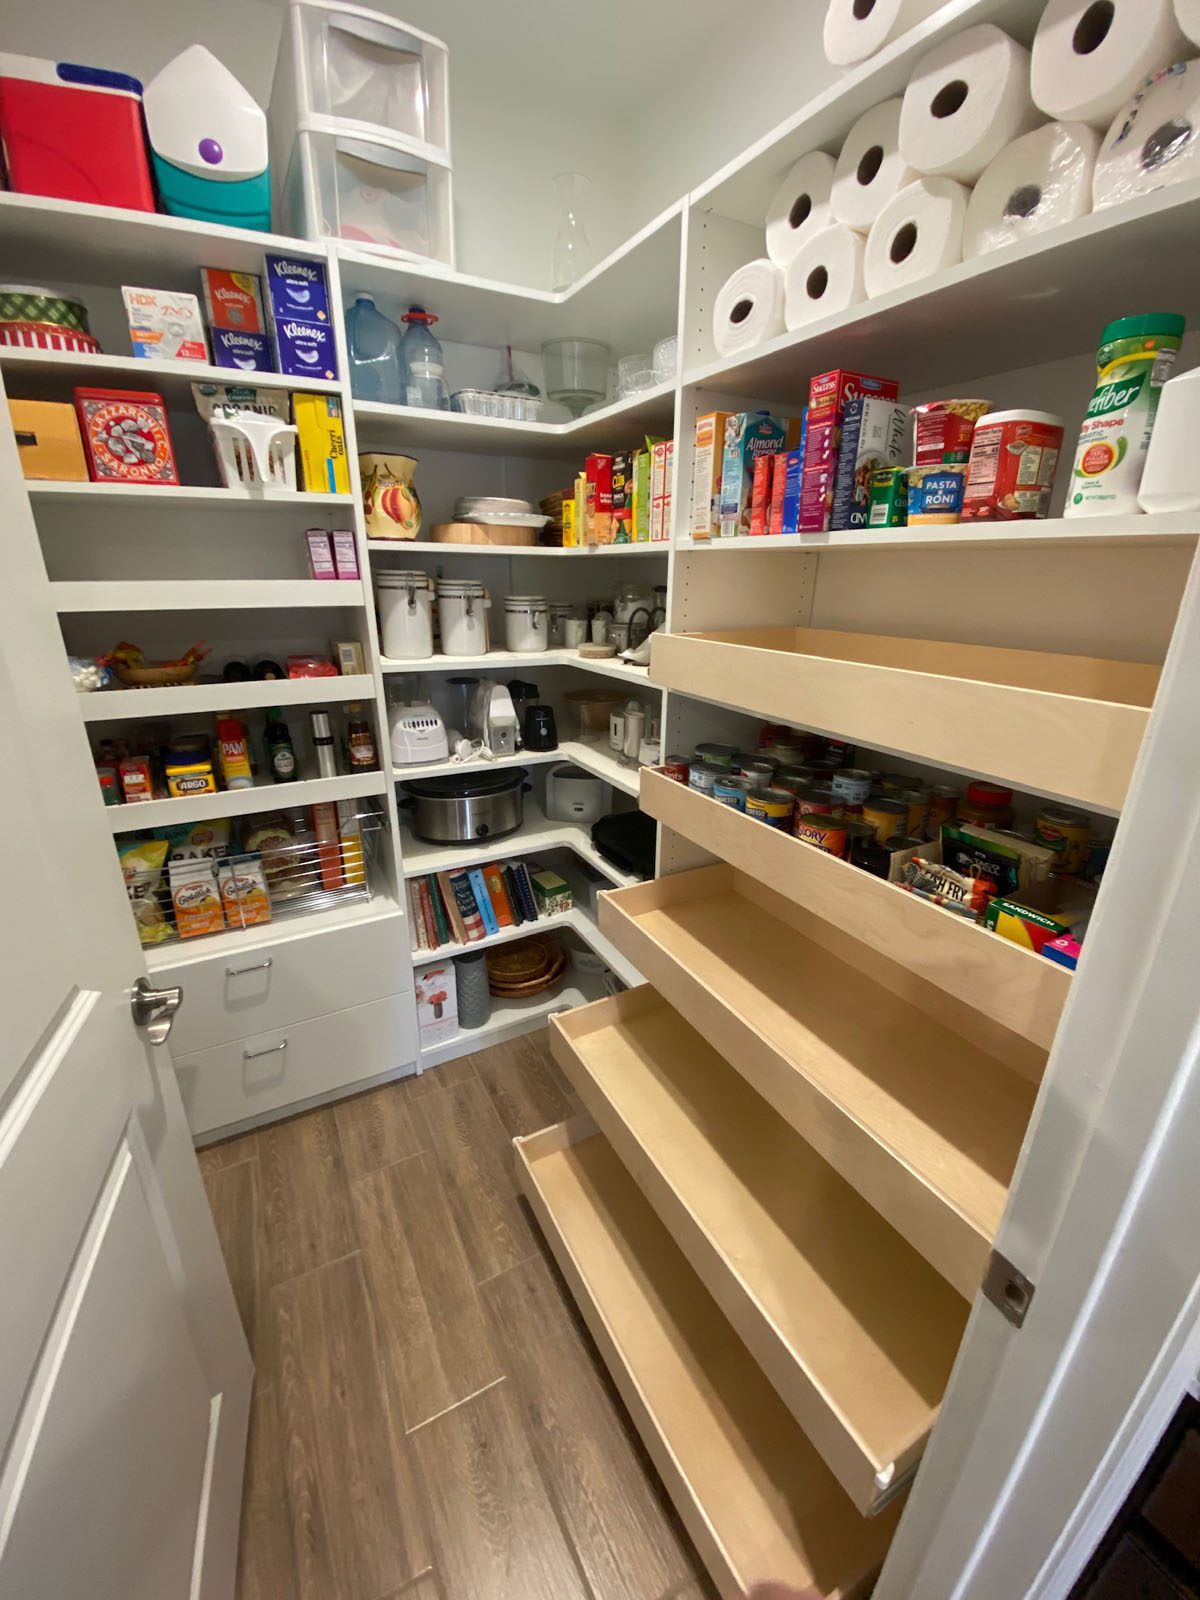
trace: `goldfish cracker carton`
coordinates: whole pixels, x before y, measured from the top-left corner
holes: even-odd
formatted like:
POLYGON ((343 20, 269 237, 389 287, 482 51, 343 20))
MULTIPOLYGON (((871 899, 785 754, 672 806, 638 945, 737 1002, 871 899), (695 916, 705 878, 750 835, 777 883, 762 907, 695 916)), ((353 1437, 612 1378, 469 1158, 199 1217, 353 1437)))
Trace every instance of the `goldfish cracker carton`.
MULTIPOLYGON (((719 535, 721 491, 725 426, 729 413, 713 412, 698 417, 695 424, 693 490, 689 532, 692 539, 708 539, 719 535)), ((652 488, 652 501, 662 490, 652 488)))
POLYGON ((169 883, 177 933, 183 939, 224 931, 225 923, 222 901, 213 861, 201 859, 172 862, 169 869, 169 883))
POLYGON ((253 857, 240 857, 230 861, 223 861, 218 864, 218 886, 226 925, 230 928, 242 928, 269 922, 272 918, 264 868, 260 859, 253 857))

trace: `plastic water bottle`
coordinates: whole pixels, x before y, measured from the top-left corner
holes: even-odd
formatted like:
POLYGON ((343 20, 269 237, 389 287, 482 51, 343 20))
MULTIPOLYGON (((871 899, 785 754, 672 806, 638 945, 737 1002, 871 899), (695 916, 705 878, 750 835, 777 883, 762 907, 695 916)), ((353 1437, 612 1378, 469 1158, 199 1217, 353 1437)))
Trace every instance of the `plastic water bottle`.
POLYGON ((414 304, 402 318, 406 327, 400 343, 400 355, 404 378, 404 402, 410 406, 434 409, 449 409, 449 398, 444 373, 444 358, 441 345, 430 329, 439 318, 414 304))
POLYGON ((347 312, 345 317, 352 393, 361 400, 397 404, 404 403, 403 365, 400 352, 402 340, 401 331, 397 324, 378 310, 372 296, 361 292, 347 312))

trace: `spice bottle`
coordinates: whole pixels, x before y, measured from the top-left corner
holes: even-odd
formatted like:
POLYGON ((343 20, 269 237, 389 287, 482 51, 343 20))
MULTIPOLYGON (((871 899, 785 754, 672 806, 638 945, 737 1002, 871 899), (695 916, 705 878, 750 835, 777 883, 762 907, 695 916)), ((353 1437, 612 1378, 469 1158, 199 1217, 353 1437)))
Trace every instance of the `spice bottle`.
POLYGON ((348 708, 349 715, 347 727, 349 762, 352 771, 374 770, 378 764, 374 738, 370 723, 364 715, 361 703, 351 703, 348 708))
POLYGON ((273 780, 277 782, 292 782, 297 777, 297 763, 289 729, 282 719, 279 707, 268 709, 264 735, 268 762, 273 780))
POLYGON ((337 766, 334 742, 328 713, 321 711, 311 713, 311 729, 319 777, 333 777, 337 775, 337 766))

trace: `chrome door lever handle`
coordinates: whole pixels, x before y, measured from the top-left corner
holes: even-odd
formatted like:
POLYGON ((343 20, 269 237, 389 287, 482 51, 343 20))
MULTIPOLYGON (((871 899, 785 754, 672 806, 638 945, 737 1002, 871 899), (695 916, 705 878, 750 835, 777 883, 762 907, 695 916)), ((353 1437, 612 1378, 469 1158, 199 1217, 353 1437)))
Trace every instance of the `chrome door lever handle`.
POLYGON ((181 985, 156 989, 147 977, 140 977, 135 981, 131 998, 131 1011, 135 1025, 146 1030, 151 1044, 158 1046, 165 1042, 171 1030, 174 1016, 182 1003, 183 993, 181 985))

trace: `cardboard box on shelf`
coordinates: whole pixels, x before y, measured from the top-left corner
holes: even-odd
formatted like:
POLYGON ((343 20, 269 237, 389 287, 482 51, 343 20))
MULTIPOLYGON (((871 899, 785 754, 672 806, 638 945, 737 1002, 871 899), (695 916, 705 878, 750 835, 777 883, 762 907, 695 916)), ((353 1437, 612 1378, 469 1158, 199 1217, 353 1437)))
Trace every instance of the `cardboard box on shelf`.
MULTIPOLYGON (((698 417, 695 422, 693 468, 693 489, 689 532, 692 539, 709 539, 719 535, 721 487, 725 426, 729 413, 713 412, 698 417)), ((652 490, 652 496, 661 491, 652 490)))
POLYGON ((417 969, 414 975, 415 994, 420 1042, 423 1047, 451 1037, 458 1031, 456 976, 453 962, 446 962, 417 969))
POLYGON ((323 493, 349 493, 350 481, 340 400, 334 396, 298 393, 293 398, 294 417, 298 433, 303 484, 305 491, 323 493))
POLYGON ((8 404, 23 476, 28 479, 75 482, 87 482, 89 476, 75 409, 70 403, 9 399, 8 404))

